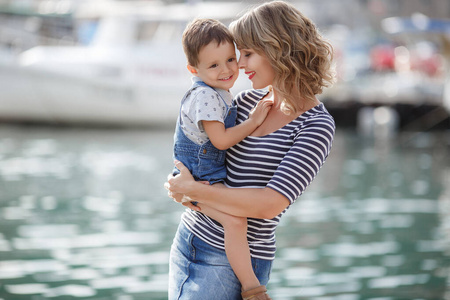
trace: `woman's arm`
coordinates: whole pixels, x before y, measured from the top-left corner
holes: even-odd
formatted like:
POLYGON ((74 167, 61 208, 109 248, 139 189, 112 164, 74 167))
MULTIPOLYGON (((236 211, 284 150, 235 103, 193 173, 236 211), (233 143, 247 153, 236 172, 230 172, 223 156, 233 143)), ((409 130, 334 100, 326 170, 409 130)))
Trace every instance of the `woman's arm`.
MULTIPOLYGON (((266 187, 262 188, 222 188, 218 185, 210 186, 204 186, 200 183, 196 183, 189 172, 181 163, 177 162, 176 166, 183 170, 181 174, 168 180, 166 187, 170 192, 184 194, 201 203, 205 203, 216 209, 229 214, 238 216, 270 219, 276 216, 299 197, 314 179, 328 156, 334 136, 334 122, 329 115, 320 114, 315 118, 310 118, 307 124, 305 124, 294 139, 294 143, 283 157, 266 187)), ((245 166, 243 163, 242 172, 245 166)))
POLYGON ((181 162, 177 161, 175 165, 180 171, 179 175, 169 178, 167 188, 173 194, 183 194, 195 201, 199 202, 197 209, 203 203, 225 213, 236 216, 266 219, 272 219, 282 212, 289 204, 289 200, 280 193, 270 188, 227 188, 221 184, 207 185, 195 181, 187 168, 181 162))

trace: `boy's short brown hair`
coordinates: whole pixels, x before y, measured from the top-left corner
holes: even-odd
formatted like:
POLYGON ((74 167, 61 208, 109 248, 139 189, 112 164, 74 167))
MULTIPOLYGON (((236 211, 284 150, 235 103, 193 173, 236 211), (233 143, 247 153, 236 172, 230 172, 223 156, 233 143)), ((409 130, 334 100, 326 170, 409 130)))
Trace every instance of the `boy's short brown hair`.
POLYGON ((189 65, 196 67, 199 62, 198 56, 201 49, 205 46, 214 41, 219 45, 225 42, 234 43, 233 36, 227 27, 219 21, 212 19, 195 19, 187 25, 183 33, 182 40, 182 44, 189 65))

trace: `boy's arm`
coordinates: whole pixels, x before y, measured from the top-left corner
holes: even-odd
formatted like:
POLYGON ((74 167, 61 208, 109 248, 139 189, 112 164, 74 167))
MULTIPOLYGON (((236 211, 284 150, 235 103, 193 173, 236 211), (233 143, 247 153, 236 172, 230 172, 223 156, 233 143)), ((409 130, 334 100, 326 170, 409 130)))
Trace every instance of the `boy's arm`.
POLYGON ((220 150, 225 150, 236 144, 252 133, 264 120, 273 103, 273 100, 260 100, 250 114, 248 119, 240 124, 229 128, 225 128, 224 124, 218 121, 207 121, 203 120, 202 124, 212 144, 220 150))

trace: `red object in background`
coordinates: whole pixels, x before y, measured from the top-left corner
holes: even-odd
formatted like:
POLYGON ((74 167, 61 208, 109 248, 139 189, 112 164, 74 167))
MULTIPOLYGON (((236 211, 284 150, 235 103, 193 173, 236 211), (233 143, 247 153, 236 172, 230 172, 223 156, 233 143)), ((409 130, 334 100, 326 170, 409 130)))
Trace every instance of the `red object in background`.
POLYGON ((370 53, 371 65, 372 69, 376 71, 391 71, 395 70, 395 60, 394 47, 390 45, 379 45, 372 48, 370 53))
POLYGON ((411 60, 411 69, 414 70, 419 71, 431 77, 438 76, 440 76, 443 64, 442 58, 439 54, 435 53, 431 55, 426 57, 422 57, 419 55, 412 55, 411 60))

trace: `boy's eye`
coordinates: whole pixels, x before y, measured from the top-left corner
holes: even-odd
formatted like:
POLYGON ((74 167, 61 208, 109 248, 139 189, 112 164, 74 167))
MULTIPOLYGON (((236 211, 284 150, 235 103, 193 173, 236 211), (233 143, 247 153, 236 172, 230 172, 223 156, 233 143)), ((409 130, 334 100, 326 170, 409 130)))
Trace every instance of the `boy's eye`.
POLYGON ((230 62, 232 62, 236 60, 235 58, 231 58, 227 61, 230 62))
POLYGON ((216 64, 214 64, 209 67, 211 68, 215 68, 219 65, 216 64))

